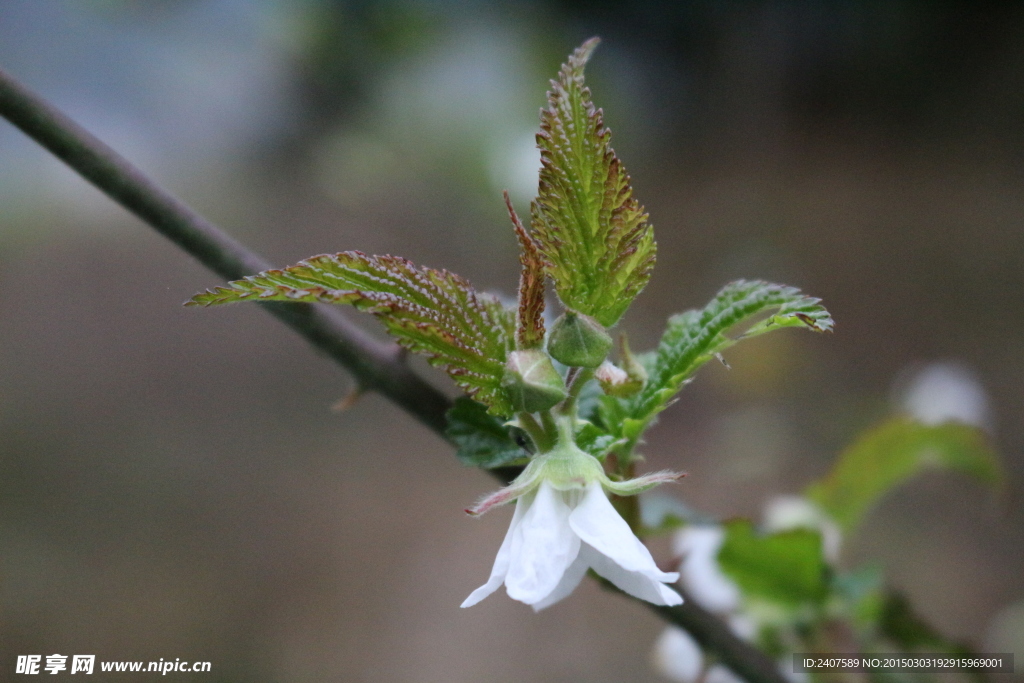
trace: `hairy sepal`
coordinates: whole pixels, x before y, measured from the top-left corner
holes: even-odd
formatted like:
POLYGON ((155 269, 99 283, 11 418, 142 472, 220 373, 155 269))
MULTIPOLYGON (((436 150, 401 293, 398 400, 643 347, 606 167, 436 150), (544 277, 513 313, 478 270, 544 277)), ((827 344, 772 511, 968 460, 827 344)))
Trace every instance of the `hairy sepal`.
POLYGON ((541 111, 541 130, 537 137, 542 159, 538 196, 531 208, 533 231, 560 299, 568 308, 587 314, 608 328, 618 320, 649 280, 655 261, 656 246, 646 212, 634 197, 628 174, 610 146, 610 132, 603 123, 603 112, 594 106, 589 88, 584 85, 584 68, 599 40, 588 40, 570 56, 548 94, 548 107, 541 111))
POLYGON ((496 414, 508 416, 513 412, 500 386, 508 351, 512 348, 515 323, 514 316, 493 296, 475 291, 466 280, 448 271, 417 267, 407 259, 391 256, 369 256, 357 251, 315 256, 287 268, 270 270, 197 295, 185 304, 206 306, 244 301, 283 301, 317 303, 347 304, 377 316, 402 347, 426 356, 430 364, 443 367, 457 385, 496 414))

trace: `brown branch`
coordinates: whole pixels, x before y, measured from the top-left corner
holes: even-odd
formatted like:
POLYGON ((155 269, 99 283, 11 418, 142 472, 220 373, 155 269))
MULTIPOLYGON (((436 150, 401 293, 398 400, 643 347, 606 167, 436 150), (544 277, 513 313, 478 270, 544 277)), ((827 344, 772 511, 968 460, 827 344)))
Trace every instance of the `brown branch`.
MULTIPOLYGON (((4 71, 0 69, 0 114, 110 197, 225 279, 232 280, 267 270, 271 266, 154 182, 128 161, 4 71)), ((402 360, 397 345, 379 343, 333 308, 303 304, 263 303, 265 308, 351 372, 362 389, 374 390, 388 397, 443 437, 446 422, 445 413, 452 404, 449 399, 410 370, 402 360)))
POLYGON ((690 634, 706 652, 713 653, 734 672, 748 681, 763 683, 787 683, 787 679, 783 676, 778 667, 767 655, 738 638, 721 619, 701 607, 686 593, 680 590, 685 600, 683 604, 671 607, 647 605, 665 620, 682 628, 690 634))

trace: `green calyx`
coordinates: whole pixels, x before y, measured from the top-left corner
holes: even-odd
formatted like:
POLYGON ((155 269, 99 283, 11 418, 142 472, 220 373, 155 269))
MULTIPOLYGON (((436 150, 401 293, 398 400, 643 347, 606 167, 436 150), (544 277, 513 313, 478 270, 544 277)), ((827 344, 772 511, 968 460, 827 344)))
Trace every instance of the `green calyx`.
POLYGON ((566 398, 567 393, 564 381, 552 364, 550 357, 538 348, 510 352, 500 384, 515 411, 531 413, 548 410, 566 398))
POLYGON ((531 491, 546 479, 557 490, 581 489, 598 480, 605 490, 620 496, 633 496, 663 483, 675 481, 685 475, 676 472, 662 471, 623 481, 615 481, 609 478, 602 464, 597 458, 581 449, 575 441, 576 420, 568 416, 553 418, 553 426, 557 433, 550 448, 536 455, 509 488, 515 490, 517 496, 531 491))
POLYGON ((559 442, 551 451, 535 457, 521 476, 526 480, 538 483, 543 480, 548 480, 557 490, 566 490, 583 488, 595 480, 605 481, 607 478, 601 464, 597 459, 578 448, 574 442, 559 442))
POLYGON ((592 317, 572 311, 568 311, 557 319, 549 334, 548 341, 548 351, 554 359, 570 367, 596 368, 604 361, 612 347, 613 342, 603 326, 592 317))
POLYGON ((521 414, 510 423, 527 431, 539 449, 517 478, 507 486, 489 495, 467 510, 470 515, 480 515, 497 506, 503 505, 530 494, 545 480, 560 491, 582 490, 597 480, 606 492, 621 496, 633 496, 658 485, 675 481, 685 475, 677 472, 661 471, 626 480, 612 480, 606 473, 600 460, 580 448, 576 441, 580 424, 573 415, 554 415, 545 411, 539 425, 530 414, 521 414))

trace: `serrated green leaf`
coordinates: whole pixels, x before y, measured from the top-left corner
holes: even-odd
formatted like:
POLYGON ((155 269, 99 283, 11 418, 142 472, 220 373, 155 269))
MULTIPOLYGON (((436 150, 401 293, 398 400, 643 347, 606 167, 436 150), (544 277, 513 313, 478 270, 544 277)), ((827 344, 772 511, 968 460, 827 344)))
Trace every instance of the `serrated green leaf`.
POLYGON ((448 421, 445 435, 457 445, 457 456, 464 465, 485 468, 494 468, 503 466, 528 455, 513 439, 509 428, 498 418, 488 413, 487 407, 467 397, 459 397, 446 414, 448 421))
POLYGON ((947 469, 961 472, 992 486, 1001 485, 1003 476, 1001 466, 984 433, 978 428, 961 423, 949 422, 938 425, 927 425, 905 417, 899 417, 890 420, 865 433, 842 453, 828 475, 808 488, 807 495, 826 511, 848 532, 857 526, 874 503, 889 491, 920 472, 930 469, 947 469))
POLYGON ((594 106, 589 88, 584 85, 584 68, 599 40, 591 39, 578 48, 563 66, 548 95, 549 106, 541 112, 541 130, 537 137, 542 159, 538 199, 531 205, 532 228, 561 301, 569 308, 593 317, 606 327, 615 323, 646 284, 654 267, 656 247, 647 214, 633 196, 628 175, 610 145, 610 132, 603 124, 603 112, 594 106))
POLYGON ((507 354, 513 343, 515 317, 493 296, 475 291, 466 280, 448 271, 417 267, 406 259, 390 256, 369 256, 357 251, 312 257, 288 268, 270 270, 197 295, 185 305, 205 306, 243 301, 278 301, 347 304, 377 316, 402 346, 426 356, 431 364, 443 367, 452 379, 473 398, 485 404, 496 414, 509 415, 513 412, 500 386, 507 354))
POLYGON ((833 321, 818 299, 805 296, 796 288, 759 281, 740 281, 725 286, 703 310, 691 310, 671 317, 657 350, 653 364, 648 369, 648 381, 641 393, 628 404, 628 416, 646 426, 654 416, 669 405, 675 395, 700 367, 716 355, 741 339, 788 327, 802 327, 820 332, 832 330, 833 321), (751 326, 743 335, 734 338, 726 335, 732 328, 771 311, 775 313, 751 326))
POLYGON ((759 536, 749 520, 734 520, 726 523, 726 536, 717 558, 722 571, 740 587, 745 596, 761 599, 791 607, 821 603, 828 593, 828 570, 822 554, 821 535, 816 531, 805 529, 795 529, 759 536))

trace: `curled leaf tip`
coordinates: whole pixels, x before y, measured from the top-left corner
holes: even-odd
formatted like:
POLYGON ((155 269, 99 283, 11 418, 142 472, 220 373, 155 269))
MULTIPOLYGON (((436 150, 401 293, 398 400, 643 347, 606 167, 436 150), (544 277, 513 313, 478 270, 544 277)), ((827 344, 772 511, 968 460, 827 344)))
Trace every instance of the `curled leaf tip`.
POLYGON ((809 315, 802 313, 795 313, 794 315, 808 327, 813 330, 819 332, 830 332, 834 331, 834 323, 830 320, 825 324, 821 324, 809 315))
POLYGON ((583 43, 575 50, 570 58, 569 64, 571 68, 578 69, 582 69, 586 64, 601 41, 600 37, 594 36, 583 43))
POLYGON ((545 305, 544 297, 545 291, 545 264, 537 243, 523 225, 516 212, 507 191, 504 191, 505 204, 521 247, 520 262, 522 266, 518 296, 518 313, 516 331, 517 348, 528 349, 540 346, 544 339, 545 331, 543 316, 545 305))

